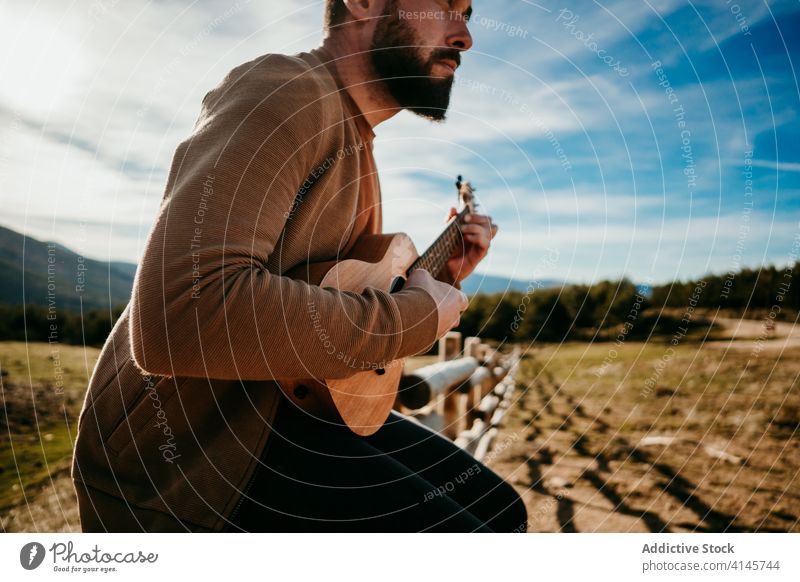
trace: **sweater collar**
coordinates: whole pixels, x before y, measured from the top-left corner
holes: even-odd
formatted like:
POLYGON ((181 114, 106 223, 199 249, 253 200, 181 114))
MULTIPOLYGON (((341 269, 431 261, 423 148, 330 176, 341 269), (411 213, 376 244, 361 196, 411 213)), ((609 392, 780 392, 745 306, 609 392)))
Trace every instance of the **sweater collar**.
POLYGON ((375 136, 372 127, 365 117, 355 101, 351 97, 348 90, 343 84, 334 61, 327 50, 324 47, 320 46, 308 52, 325 65, 335 82, 341 95, 358 127, 359 132, 364 139, 371 142, 375 136))

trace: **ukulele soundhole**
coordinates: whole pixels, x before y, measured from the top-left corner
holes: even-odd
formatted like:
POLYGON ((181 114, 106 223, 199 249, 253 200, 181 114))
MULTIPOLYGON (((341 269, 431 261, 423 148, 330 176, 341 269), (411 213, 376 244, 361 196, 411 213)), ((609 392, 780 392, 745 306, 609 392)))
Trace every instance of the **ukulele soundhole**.
POLYGON ((405 279, 400 276, 396 276, 392 281, 390 287, 389 292, 392 293, 400 291, 403 287, 405 283, 405 279))

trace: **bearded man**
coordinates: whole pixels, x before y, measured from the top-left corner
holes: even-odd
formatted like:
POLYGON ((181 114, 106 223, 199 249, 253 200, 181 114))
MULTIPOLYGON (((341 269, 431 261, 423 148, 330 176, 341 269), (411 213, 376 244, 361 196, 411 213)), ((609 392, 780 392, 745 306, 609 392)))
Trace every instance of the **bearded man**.
POLYGON ((398 293, 368 287, 360 294, 313 285, 285 274, 299 266, 348 255, 358 237, 382 232, 380 189, 372 152, 373 128, 404 109, 433 120, 445 119, 455 70, 472 43, 468 27, 470 0, 328 0, 322 46, 296 55, 267 54, 233 69, 205 98, 192 134, 176 149, 161 205, 135 279, 132 298, 105 345, 91 380, 80 421, 72 472, 85 531, 526 531, 525 505, 510 485, 444 437, 394 411, 376 433, 365 437, 309 414, 282 393, 278 378, 344 378, 353 373, 348 360, 386 362, 423 352, 457 323, 468 302, 459 285, 485 255, 496 230, 488 216, 475 214, 461 229, 463 241, 436 279, 423 269, 414 270, 398 293))

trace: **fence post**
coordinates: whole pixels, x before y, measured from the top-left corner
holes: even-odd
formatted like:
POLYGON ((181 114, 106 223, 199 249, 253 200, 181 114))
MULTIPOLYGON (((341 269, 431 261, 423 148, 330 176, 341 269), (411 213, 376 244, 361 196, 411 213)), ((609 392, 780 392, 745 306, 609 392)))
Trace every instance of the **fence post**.
POLYGON ((480 338, 474 336, 470 336, 464 339, 464 355, 467 357, 474 357, 478 360, 480 355, 479 351, 479 347, 482 342, 480 338))
MULTIPOLYGON (((444 398, 440 398, 437 404, 437 412, 442 417, 443 423, 443 435, 452 440, 458 434, 463 416, 462 412, 464 396, 454 391, 450 391, 444 398)), ((460 332, 450 331, 439 340, 439 361, 448 361, 456 358, 460 355, 462 334, 460 332)))
POLYGON ((439 361, 447 361, 455 359, 458 357, 461 351, 461 339, 462 335, 460 332, 450 331, 439 339, 439 361))

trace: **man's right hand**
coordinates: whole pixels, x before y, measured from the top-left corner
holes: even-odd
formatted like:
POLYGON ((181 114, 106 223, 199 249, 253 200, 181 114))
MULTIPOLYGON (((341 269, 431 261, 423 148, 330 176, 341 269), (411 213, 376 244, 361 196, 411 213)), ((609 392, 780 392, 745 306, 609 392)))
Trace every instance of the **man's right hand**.
POLYGON ((403 288, 420 287, 427 291, 434 299, 438 308, 438 324, 437 339, 443 336, 450 330, 459 324, 461 313, 468 308, 468 298, 464 293, 451 285, 437 280, 425 269, 416 269, 410 274, 403 288))

